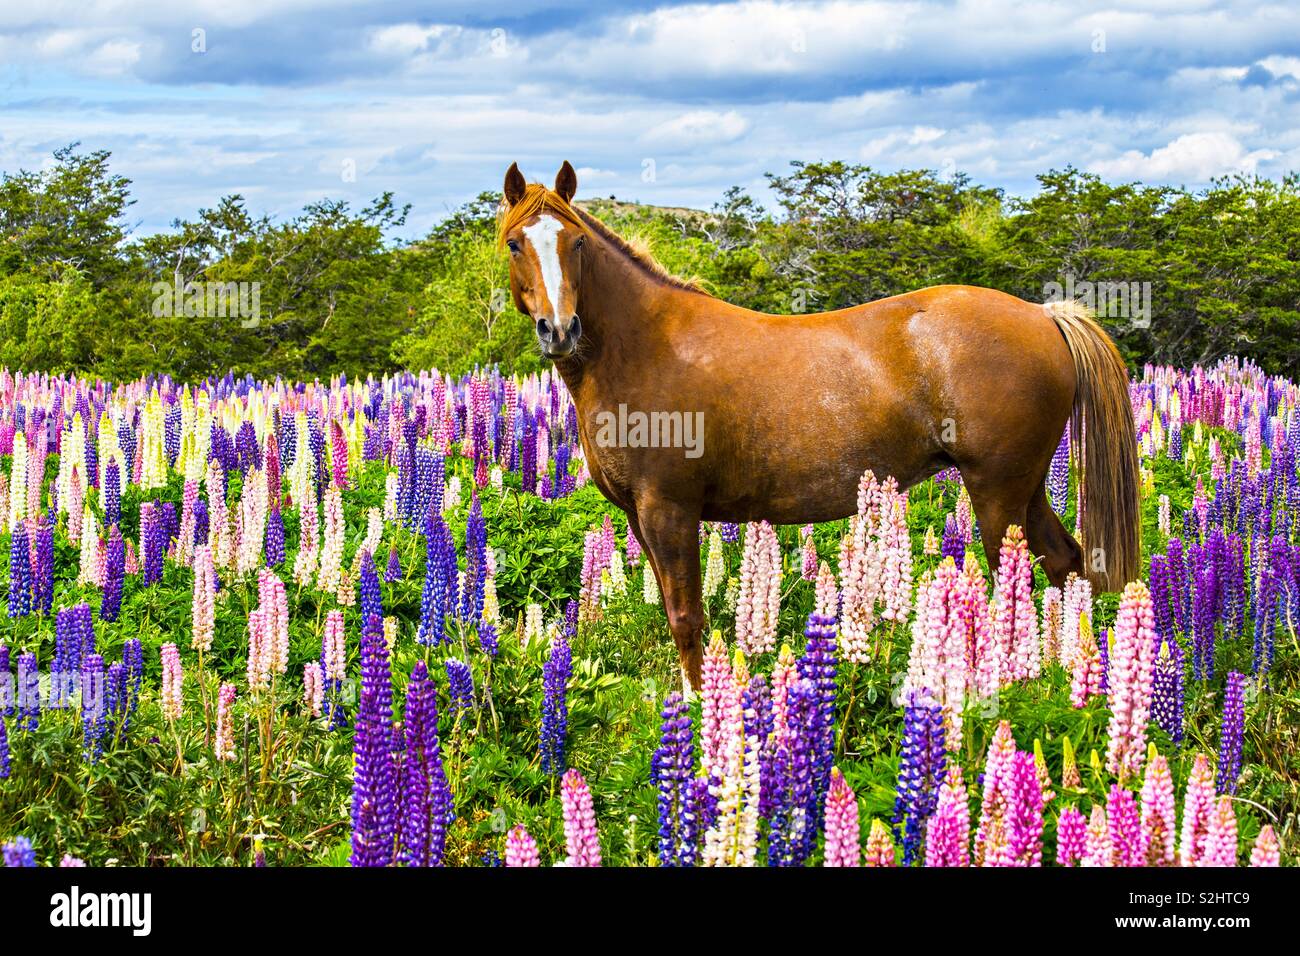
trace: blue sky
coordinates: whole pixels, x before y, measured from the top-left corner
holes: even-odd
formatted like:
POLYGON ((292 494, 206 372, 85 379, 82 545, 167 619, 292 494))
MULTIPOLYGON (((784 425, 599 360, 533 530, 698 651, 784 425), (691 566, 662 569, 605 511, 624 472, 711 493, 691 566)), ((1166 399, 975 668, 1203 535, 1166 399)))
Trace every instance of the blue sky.
POLYGON ((572 0, 479 0, 474 3, 328 0, 6 0, 0 10, 0 169, 39 168, 55 148, 73 140, 113 151, 115 170, 134 180, 133 224, 147 233, 238 191, 255 211, 283 217, 326 195, 364 202, 386 189, 413 205, 409 234, 420 234, 459 203, 500 184, 505 167, 515 159, 530 177, 548 181, 566 157, 579 169, 580 193, 707 208, 732 184, 763 194, 763 173, 784 171, 791 160, 844 159, 887 169, 906 167, 958 170, 1019 195, 1033 192, 1035 173, 1072 164, 1115 180, 1199 186, 1216 176, 1242 171, 1275 177, 1300 167, 1300 4, 1243 0, 1136 0, 1127 3, 1009 0, 909 0, 902 2, 577 3, 572 0))

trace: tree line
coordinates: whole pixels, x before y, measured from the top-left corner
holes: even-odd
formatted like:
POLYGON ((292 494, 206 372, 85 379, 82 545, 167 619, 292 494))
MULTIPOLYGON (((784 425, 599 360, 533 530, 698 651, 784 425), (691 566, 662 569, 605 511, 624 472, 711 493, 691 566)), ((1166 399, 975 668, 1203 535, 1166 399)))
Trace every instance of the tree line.
MULTIPOLYGON (((413 242, 393 239, 410 211, 387 192, 360 209, 326 198, 283 222, 250 211, 244 198, 234 194, 154 235, 133 235, 128 227, 131 182, 111 169, 109 153, 72 146, 57 151, 46 170, 6 173, 0 181, 0 364, 13 369, 73 372, 120 380, 158 372, 191 382, 231 370, 260 377, 308 378, 431 367, 455 373, 488 363, 523 372, 541 365, 528 322, 515 311, 506 289, 506 262, 494 246, 497 193, 483 192, 413 242)), ((1227 177, 1202 190, 1112 183, 1073 168, 1044 173, 1028 199, 927 169, 884 173, 862 164, 802 162, 769 177, 771 209, 740 188, 730 188, 708 212, 593 200, 585 206, 622 234, 647 246, 666 268, 741 306, 778 313, 839 308, 939 283, 983 284, 1036 302, 1063 293, 1094 304, 1131 363, 1150 361, 1186 366, 1246 354, 1271 372, 1291 373, 1300 354, 1300 178, 1227 177)))

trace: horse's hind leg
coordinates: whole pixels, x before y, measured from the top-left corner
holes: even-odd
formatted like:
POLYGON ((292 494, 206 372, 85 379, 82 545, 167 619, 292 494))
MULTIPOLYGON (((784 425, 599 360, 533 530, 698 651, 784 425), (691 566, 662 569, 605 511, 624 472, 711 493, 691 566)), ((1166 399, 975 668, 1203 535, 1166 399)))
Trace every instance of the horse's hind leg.
POLYGON ((1062 587, 1069 573, 1074 572, 1082 576, 1084 572, 1082 548, 1066 530, 1050 506, 1044 490, 1041 486, 1031 498, 1028 507, 1028 524, 1026 531, 1029 545, 1032 551, 1042 559, 1043 569, 1051 584, 1058 587, 1062 587))
POLYGON ((641 541, 650 554, 661 592, 670 631, 678 650, 680 665, 685 679, 695 691, 700 690, 703 650, 701 637, 705 622, 702 599, 699 536, 699 510, 660 500, 638 500, 636 509, 641 541))
POLYGON ((971 500, 979 526, 990 573, 995 575, 999 564, 1001 543, 1008 527, 1013 524, 1025 527, 1028 495, 1023 480, 1013 477, 989 476, 973 469, 962 468, 962 476, 971 500))

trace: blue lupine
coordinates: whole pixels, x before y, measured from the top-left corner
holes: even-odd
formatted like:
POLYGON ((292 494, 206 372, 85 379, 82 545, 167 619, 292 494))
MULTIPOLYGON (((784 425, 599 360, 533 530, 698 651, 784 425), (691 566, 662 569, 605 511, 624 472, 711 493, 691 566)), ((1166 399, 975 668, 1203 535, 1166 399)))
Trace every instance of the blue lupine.
POLYGON ((1151 712, 1158 725, 1167 733, 1176 747, 1180 747, 1184 736, 1184 715, 1183 692, 1184 652, 1176 640, 1170 637, 1163 639, 1159 638, 1153 675, 1151 712))
POLYGON ((810 856, 817 828, 815 807, 814 760, 816 743, 821 736, 822 714, 816 687, 810 679, 801 678, 792 683, 787 692, 787 734, 774 736, 775 744, 773 782, 774 790, 768 840, 768 862, 770 866, 801 866, 810 856))
POLYGON ((562 631, 552 639, 549 655, 543 670, 543 700, 539 742, 539 752, 543 771, 558 776, 565 771, 565 740, 567 732, 567 685, 571 676, 572 656, 568 638, 562 631))
POLYGON ((1219 794, 1235 795, 1240 774, 1244 733, 1244 695, 1245 675, 1233 670, 1228 676, 1225 687, 1219 756, 1216 774, 1216 789, 1219 794))
POLYGON ((24 836, 18 836, 12 842, 4 844, 0 849, 6 867, 13 868, 33 868, 37 866, 33 847, 29 839, 24 836))
POLYGON ((372 617, 365 622, 360 642, 361 664, 361 693, 355 724, 354 747, 355 763, 352 802, 352 842, 351 865, 356 866, 389 866, 394 861, 397 820, 397 792, 392 713, 391 665, 381 619, 372 617))
POLYGON ((36 654, 32 652, 23 652, 18 658, 17 681, 17 700, 18 726, 34 731, 39 725, 41 706, 38 664, 36 654))
POLYGON ((451 820, 450 794, 442 762, 437 722, 436 688, 423 661, 418 661, 413 669, 407 689, 404 729, 405 749, 402 760, 403 798, 399 836, 399 857, 406 866, 441 866, 445 844, 446 830, 451 820))
POLYGON ((107 728, 105 674, 103 658, 98 653, 90 653, 83 659, 80 677, 81 695, 81 717, 83 725, 84 756, 87 762, 96 763, 103 754, 103 741, 107 728))
POLYGON ((496 625, 485 622, 478 627, 477 633, 480 647, 489 657, 496 657, 499 652, 499 640, 496 625))
POLYGON ((941 545, 941 556, 953 558, 954 562, 960 567, 964 561, 965 551, 965 543, 964 538, 953 514, 949 514, 945 521, 941 545))
POLYGON ((35 562, 31 570, 32 588, 32 610, 43 615, 49 615, 52 609, 54 586, 54 524, 48 515, 42 513, 37 520, 34 532, 36 545, 34 550, 35 562))
POLYGON ((266 566, 270 568, 279 567, 285 561, 285 531, 280 507, 278 503, 272 506, 268 519, 264 543, 264 553, 266 566))
POLYGON ((120 612, 125 571, 125 544, 118 528, 115 524, 110 529, 106 550, 104 580, 101 602, 100 619, 106 622, 116 621, 120 612))
POLYGON ((1068 504, 1069 472, 1069 433, 1068 428, 1063 434, 1051 460, 1046 483, 1048 495, 1052 509, 1060 518, 1065 516, 1068 504))
POLYGON ((358 591, 359 595, 359 609, 362 620, 368 620, 372 615, 383 619, 383 610, 379 579, 373 558, 369 551, 362 551, 361 556, 358 591))
POLYGON ((30 559, 29 541, 24 523, 20 521, 14 528, 11 535, 10 567, 8 599, 8 614, 9 618, 26 617, 31 613, 32 605, 30 559))
POLYGON ((458 591, 455 547, 447 524, 439 513, 432 513, 426 520, 426 575, 422 597, 420 622, 417 639, 422 644, 435 646, 450 638, 446 633, 446 618, 455 608, 458 591))
POLYGON ((923 842, 925 825, 937 807, 938 791, 946 771, 945 735, 942 707, 913 700, 906 702, 904 709, 904 734, 900 757, 895 808, 893 820, 896 838, 902 841, 904 866, 914 862, 923 842))
POLYGON ((385 582, 391 584, 396 583, 402 580, 403 574, 401 565, 396 545, 392 545, 390 549, 384 577, 385 582))
POLYGON ((691 720, 687 706, 679 693, 673 693, 665 700, 661 714, 661 741, 652 758, 651 779, 658 792, 659 860, 662 866, 694 866, 698 855, 698 830, 695 826, 690 797, 690 786, 694 761, 694 749, 691 720))
POLYGON ((804 651, 797 663, 799 676, 812 682, 820 715, 817 724, 818 736, 811 741, 813 792, 809 810, 816 827, 820 828, 824 807, 824 799, 829 787, 831 770, 834 758, 837 655, 837 638, 834 618, 810 614, 807 621, 805 632, 807 640, 804 651))

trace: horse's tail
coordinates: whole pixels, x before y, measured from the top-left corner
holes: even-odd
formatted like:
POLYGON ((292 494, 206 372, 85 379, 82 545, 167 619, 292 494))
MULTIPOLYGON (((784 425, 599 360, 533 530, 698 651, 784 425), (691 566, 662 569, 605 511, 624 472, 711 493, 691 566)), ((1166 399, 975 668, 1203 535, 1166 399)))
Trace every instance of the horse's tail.
POLYGON ((1137 577, 1140 556, 1139 463, 1135 423, 1130 399, 1128 370, 1116 346, 1086 307, 1072 300, 1047 303, 1045 307, 1063 335, 1074 362, 1077 382, 1071 420, 1071 444, 1080 475, 1084 563, 1088 579, 1099 589, 1117 591, 1137 577))

